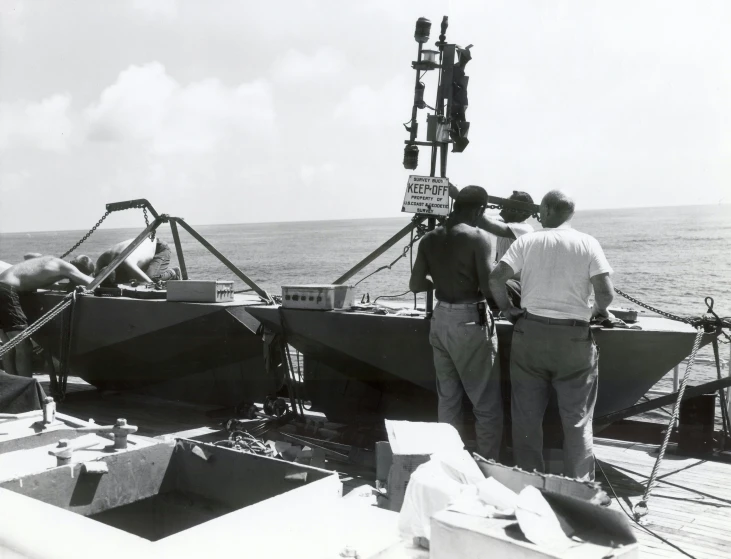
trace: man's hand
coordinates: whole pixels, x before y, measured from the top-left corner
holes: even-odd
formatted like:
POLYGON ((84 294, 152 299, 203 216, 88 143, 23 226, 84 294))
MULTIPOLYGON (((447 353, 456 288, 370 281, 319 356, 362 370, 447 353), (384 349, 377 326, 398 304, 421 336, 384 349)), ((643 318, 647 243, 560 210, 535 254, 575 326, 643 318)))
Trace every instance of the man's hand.
POLYGON ((613 318, 610 312, 605 308, 603 309, 597 306, 596 301, 592 307, 591 316, 591 320, 598 319, 604 319, 613 318))
POLYGON ((501 311, 504 316, 508 320, 514 325, 519 319, 523 317, 525 313, 525 309, 522 309, 512 306, 504 311, 501 311))

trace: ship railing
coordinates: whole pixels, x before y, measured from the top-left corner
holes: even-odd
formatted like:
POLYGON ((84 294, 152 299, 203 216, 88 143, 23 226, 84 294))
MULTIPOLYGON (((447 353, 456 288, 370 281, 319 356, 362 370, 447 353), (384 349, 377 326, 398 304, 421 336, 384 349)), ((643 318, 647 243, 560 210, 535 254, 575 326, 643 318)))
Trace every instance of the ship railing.
MULTIPOLYGON (((673 379, 672 390, 652 389, 648 390, 646 396, 662 396, 675 393, 679 390, 680 382, 681 368, 684 370, 688 363, 686 358, 673 368, 673 379)), ((731 346, 729 343, 729 357, 726 361, 722 357, 719 360, 721 371, 726 371, 726 376, 731 377, 731 346)), ((716 363, 715 359, 709 358, 696 357, 695 364, 702 365, 707 365, 715 367, 716 363)), ((726 395, 727 410, 731 416, 731 387, 725 389, 726 395)))

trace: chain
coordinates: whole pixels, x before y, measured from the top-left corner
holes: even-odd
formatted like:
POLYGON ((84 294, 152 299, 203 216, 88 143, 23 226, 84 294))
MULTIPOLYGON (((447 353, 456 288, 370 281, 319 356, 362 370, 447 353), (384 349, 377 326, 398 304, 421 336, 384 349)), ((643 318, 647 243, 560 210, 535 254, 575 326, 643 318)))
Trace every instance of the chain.
POLYGON ((644 303, 633 297, 625 293, 621 290, 615 287, 614 291, 632 302, 646 309, 670 319, 688 324, 693 324, 693 320, 690 318, 672 314, 661 310, 644 303))
MULTIPOLYGON (((146 228, 149 227, 149 220, 147 210, 148 209, 144 206, 139 206, 137 207, 142 207, 143 211, 144 220, 146 225, 146 228)), ((150 234, 150 240, 154 242, 155 238, 156 231, 152 231, 150 234)))
MULTIPOLYGON (((68 250, 59 257, 64 258, 71 254, 83 244, 97 229, 112 212, 107 210, 99 220, 79 241, 68 250)), ((131 208, 142 208, 146 228, 149 227, 149 219, 146 206, 140 204, 131 208)), ((154 242, 155 238, 156 232, 152 231, 150 234, 150 240, 154 242)))
POLYGON ((94 226, 74 245, 67 251, 60 256, 60 258, 64 258, 72 253, 88 239, 104 221, 110 214, 111 212, 107 210, 104 214, 94 226))
POLYGON ((8 342, 0 346, 0 357, 1 357, 14 348, 37 331, 55 317, 66 309, 72 302, 75 293, 70 293, 50 311, 21 333, 8 342))
POLYGON ((664 439, 654 466, 644 494, 641 500, 637 503, 633 509, 635 519, 638 520, 649 512, 647 504, 651 494, 658 482, 657 475, 665 454, 673 428, 679 416, 680 410, 680 406, 694 362, 704 334, 703 328, 699 326, 697 330, 697 334, 687 367, 679 389, 672 416, 668 423, 664 439))

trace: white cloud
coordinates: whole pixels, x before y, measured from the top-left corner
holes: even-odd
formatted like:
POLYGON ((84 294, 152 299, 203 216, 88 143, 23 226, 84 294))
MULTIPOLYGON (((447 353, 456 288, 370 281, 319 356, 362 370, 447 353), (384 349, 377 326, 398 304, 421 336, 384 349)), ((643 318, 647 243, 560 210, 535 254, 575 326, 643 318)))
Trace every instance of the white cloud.
POLYGON ((26 169, 18 172, 8 172, 0 175, 0 193, 5 194, 23 187, 31 175, 26 169))
POLYGON ((93 140, 119 142, 142 142, 149 146, 150 151, 157 154, 198 153, 210 153, 225 145, 238 145, 247 140, 270 140, 274 134, 275 113, 270 89, 267 83, 261 80, 231 88, 214 79, 208 79, 183 86, 170 77, 162 65, 155 62, 141 66, 133 66, 121 72, 116 82, 103 91, 98 102, 92 105, 86 112, 89 125, 89 138, 93 140))
POLYGON ((20 0, 3 0, 0 4, 0 36, 9 38, 18 42, 23 41, 26 34, 26 27, 24 15, 25 9, 23 2, 20 0))
POLYGON ((142 14, 147 18, 151 20, 171 20, 176 18, 178 14, 178 4, 176 0, 132 0, 131 5, 134 10, 142 14))
POLYGON ((314 185, 324 187, 326 190, 330 182, 335 176, 336 167, 332 162, 328 162, 321 165, 312 165, 306 164, 301 166, 300 171, 300 178, 306 187, 310 187, 314 185))
POLYGON ((71 97, 66 94, 56 94, 37 102, 22 101, 11 103, 0 103, 0 150, 16 147, 27 147, 50 151, 64 151, 72 141, 73 125, 69 112, 71 97))
MULTIPOLYGON (((346 98, 337 105, 334 112, 335 118, 347 120, 359 127, 374 129, 382 128, 383 126, 398 127, 400 123, 409 120, 411 113, 410 101, 413 97, 413 82, 409 83, 404 76, 397 76, 377 88, 363 85, 355 87, 347 94, 346 98)), ((423 114, 419 114, 420 118, 423 118, 423 114)))
POLYGON ((278 58, 273 64, 271 73, 274 80, 284 83, 295 83, 316 80, 326 76, 336 75, 345 68, 346 60, 342 52, 329 47, 322 47, 309 56, 297 50, 291 49, 278 58))

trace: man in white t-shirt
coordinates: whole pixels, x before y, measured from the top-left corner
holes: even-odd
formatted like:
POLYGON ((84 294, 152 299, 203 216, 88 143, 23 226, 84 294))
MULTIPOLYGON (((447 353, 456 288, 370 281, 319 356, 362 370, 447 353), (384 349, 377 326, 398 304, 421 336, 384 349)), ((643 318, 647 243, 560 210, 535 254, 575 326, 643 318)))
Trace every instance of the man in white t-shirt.
POLYGON ((607 308, 613 298, 613 287, 609 276, 612 271, 598 242, 593 237, 572 229, 569 222, 574 213, 574 202, 564 193, 554 190, 544 196, 540 208, 542 230, 522 236, 513 243, 490 276, 490 289, 504 315, 514 322, 511 361, 513 450, 517 465, 526 470, 544 471, 542 422, 552 385, 556 391, 564 435, 564 475, 586 480, 594 480, 594 466, 592 421, 598 386, 598 353, 588 324, 593 316, 608 316, 607 308), (521 271, 522 295, 522 308, 513 307, 505 294, 505 282, 521 271), (595 295, 595 304, 588 306, 593 287, 595 295))

